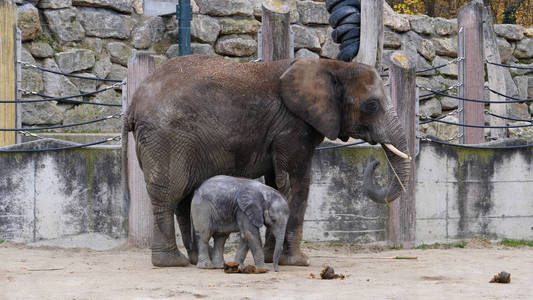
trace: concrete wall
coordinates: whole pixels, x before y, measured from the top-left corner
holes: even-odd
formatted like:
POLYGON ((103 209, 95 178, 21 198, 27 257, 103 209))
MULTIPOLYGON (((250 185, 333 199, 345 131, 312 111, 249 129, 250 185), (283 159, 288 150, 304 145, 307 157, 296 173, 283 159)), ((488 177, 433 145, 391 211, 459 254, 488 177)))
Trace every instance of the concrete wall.
MULTIPOLYGON (((116 146, 91 149, 77 149, 50 153, 0 154, 0 238, 21 242, 29 242, 93 232, 100 233, 116 238, 124 238, 127 230, 127 209, 120 186, 120 149, 116 146)), ((423 143, 417 161, 417 244, 426 243, 445 242, 457 239, 480 237, 493 239, 508 238, 533 240, 533 149, 501 150, 474 150, 423 143)), ((361 179, 364 168, 371 158, 375 157, 383 163, 377 174, 386 174, 384 156, 379 147, 366 146, 317 151, 313 163, 313 178, 304 226, 304 239, 310 241, 344 241, 361 243, 387 241, 388 211, 386 206, 373 203, 363 195, 361 179)), ((29 143, 13 147, 40 148, 58 145, 57 141, 49 140, 29 143)), ((385 178, 379 178, 380 183, 385 183, 385 178)))
MULTIPOLYGON (((121 179, 120 148, 116 146, 111 148, 103 146, 98 148, 69 150, 54 152, 9 154, 0 152, 0 238, 20 242, 30 242, 92 232, 105 234, 114 238, 124 237, 127 233, 126 205, 123 200, 123 194, 120 183, 121 179)), ((32 149, 64 146, 65 143, 52 140, 32 142, 10 147, 32 149)))

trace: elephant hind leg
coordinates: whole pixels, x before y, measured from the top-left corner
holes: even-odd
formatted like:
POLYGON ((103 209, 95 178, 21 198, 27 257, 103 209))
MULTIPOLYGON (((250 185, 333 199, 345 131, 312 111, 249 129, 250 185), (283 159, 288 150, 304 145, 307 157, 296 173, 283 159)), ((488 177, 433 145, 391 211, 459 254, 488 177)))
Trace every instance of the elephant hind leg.
POLYGON ((175 239, 174 216, 174 209, 173 205, 174 201, 170 198, 167 187, 162 185, 147 183, 147 190, 152 202, 152 208, 154 217, 152 243, 152 265, 160 267, 168 267, 187 266, 189 263, 188 259, 178 250, 175 239))

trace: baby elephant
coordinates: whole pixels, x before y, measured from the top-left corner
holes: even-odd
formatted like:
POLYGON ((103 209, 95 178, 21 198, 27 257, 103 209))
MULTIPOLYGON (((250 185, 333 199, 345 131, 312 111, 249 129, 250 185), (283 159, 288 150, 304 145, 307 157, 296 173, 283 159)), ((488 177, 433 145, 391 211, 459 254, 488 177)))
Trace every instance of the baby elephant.
POLYGON ((235 258, 241 268, 247 253, 251 248, 256 268, 265 268, 264 257, 259 229, 265 224, 271 230, 276 240, 273 258, 274 271, 278 272, 278 262, 284 241, 286 227, 289 215, 289 209, 287 203, 278 191, 255 180, 225 176, 216 176, 207 180, 195 191, 191 206, 191 211, 193 239, 197 241, 199 253, 197 267, 202 268, 223 268, 224 262, 223 254, 225 242, 231 232, 240 232, 240 242, 235 258), (208 242, 213 235, 214 241, 214 250, 210 259, 208 242))

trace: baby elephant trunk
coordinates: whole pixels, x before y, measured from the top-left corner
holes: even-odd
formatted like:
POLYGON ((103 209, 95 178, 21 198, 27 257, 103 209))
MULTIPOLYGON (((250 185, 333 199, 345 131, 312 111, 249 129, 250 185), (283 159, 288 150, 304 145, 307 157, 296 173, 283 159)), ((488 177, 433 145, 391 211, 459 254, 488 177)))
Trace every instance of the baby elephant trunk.
POLYGON ((274 252, 273 257, 273 264, 275 272, 278 272, 278 268, 279 258, 281 254, 283 246, 285 235, 285 226, 280 226, 282 227, 278 229, 274 232, 275 234, 276 240, 274 252))

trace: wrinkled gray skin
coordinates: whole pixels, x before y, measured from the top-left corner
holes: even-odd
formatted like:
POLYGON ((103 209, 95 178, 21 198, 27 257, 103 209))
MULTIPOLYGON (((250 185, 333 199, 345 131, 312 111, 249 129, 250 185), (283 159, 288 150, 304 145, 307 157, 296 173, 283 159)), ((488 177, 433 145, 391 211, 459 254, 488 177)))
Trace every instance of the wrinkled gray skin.
POLYGON ((251 250, 256 268, 266 268, 259 229, 264 225, 272 232, 276 240, 273 261, 274 270, 278 272, 278 263, 283 244, 287 222, 289 215, 289 209, 285 200, 279 192, 255 180, 220 175, 213 177, 204 182, 195 192, 191 204, 191 216, 193 227, 193 240, 197 242, 199 253, 197 267, 202 268, 223 268, 224 262, 224 245, 231 232, 240 232, 240 242, 235 258, 241 268, 244 268, 243 262, 249 249, 251 250), (209 246, 209 241, 212 236, 214 240, 214 248, 210 259, 209 246))

